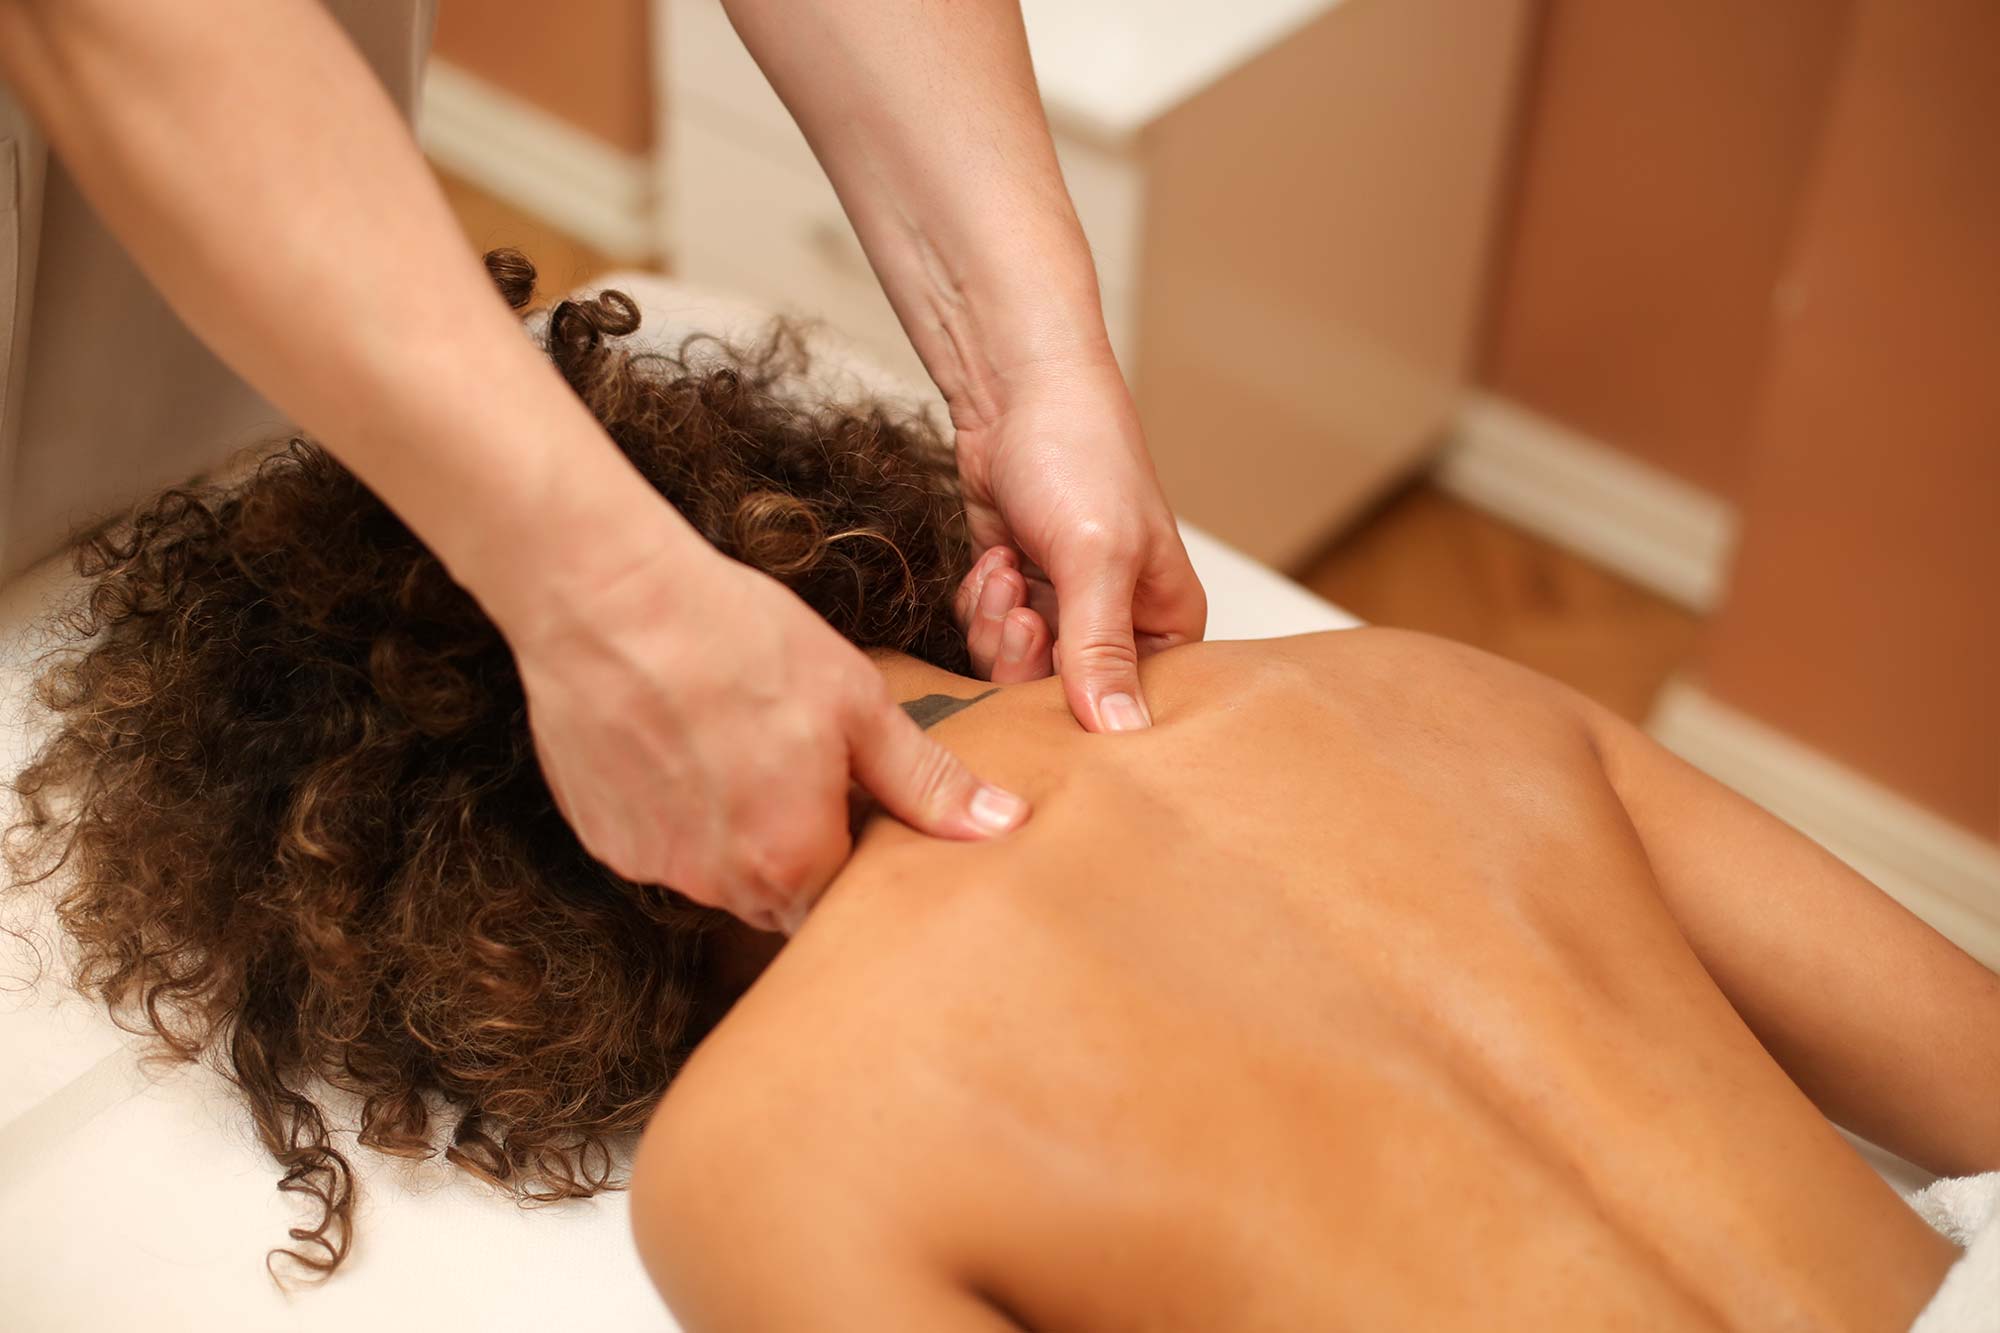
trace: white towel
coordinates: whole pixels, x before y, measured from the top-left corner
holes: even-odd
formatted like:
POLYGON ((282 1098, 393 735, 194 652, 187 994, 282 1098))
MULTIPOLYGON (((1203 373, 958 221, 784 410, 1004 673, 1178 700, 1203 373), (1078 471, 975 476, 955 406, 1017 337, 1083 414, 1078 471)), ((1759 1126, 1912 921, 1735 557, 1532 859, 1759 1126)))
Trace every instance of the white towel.
POLYGON ((2000 1333, 2000 1171, 1975 1176, 1941 1179, 1907 1197, 1909 1203, 1930 1225, 1966 1251, 1948 1272, 1938 1292, 1912 1326, 1911 1333, 2000 1333))

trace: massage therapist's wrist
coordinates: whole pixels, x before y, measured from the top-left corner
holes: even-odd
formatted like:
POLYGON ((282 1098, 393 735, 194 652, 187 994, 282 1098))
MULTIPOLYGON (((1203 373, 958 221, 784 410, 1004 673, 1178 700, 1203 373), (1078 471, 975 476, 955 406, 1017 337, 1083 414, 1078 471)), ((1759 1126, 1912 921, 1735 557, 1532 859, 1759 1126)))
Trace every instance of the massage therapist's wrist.
POLYGON ((1043 375, 1066 373, 1079 366, 1115 366, 1095 273, 1080 231, 1063 230, 1067 260, 983 256, 950 286, 941 274, 957 270, 929 266, 927 304, 937 317, 937 341, 934 347, 918 346, 960 428, 989 423, 1004 413, 1013 394, 1043 375))
POLYGON ((512 642, 521 644, 560 624, 568 612, 592 593, 645 567, 684 567, 691 578, 708 561, 720 558, 600 435, 573 456, 576 465, 544 487, 496 502, 475 534, 446 565, 512 642))

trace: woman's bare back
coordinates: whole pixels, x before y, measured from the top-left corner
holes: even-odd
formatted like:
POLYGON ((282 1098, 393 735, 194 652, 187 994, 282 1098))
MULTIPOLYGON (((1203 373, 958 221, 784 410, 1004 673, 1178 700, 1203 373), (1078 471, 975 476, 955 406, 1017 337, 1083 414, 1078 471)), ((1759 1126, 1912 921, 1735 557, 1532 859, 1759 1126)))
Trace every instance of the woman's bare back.
MULTIPOLYGON (((943 844, 878 818, 815 915, 697 1055, 649 1131, 636 1214, 643 1250, 688 1329, 845 1326, 826 1312, 849 1309, 857 1327, 1206 1330, 1339 1328, 1905 1328, 1954 1256, 1849 1149, 1738 1016, 1668 904, 1589 716, 1567 693, 1482 655, 1415 635, 1361 631, 1274 643, 1201 645, 1152 660, 1145 681, 1157 725, 1138 736, 1092 737, 1075 730, 1052 683, 998 690, 939 722, 938 733, 976 767, 1037 802, 1030 826, 994 844, 943 844)), ((884 665, 902 696, 976 697, 984 687, 903 660, 884 665)))

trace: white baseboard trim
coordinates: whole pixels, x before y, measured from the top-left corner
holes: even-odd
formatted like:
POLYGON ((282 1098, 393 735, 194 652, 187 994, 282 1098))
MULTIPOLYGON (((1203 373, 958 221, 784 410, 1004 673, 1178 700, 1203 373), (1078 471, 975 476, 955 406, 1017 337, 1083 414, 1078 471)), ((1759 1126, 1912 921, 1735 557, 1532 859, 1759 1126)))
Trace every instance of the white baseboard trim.
POLYGON ((1696 610, 1711 610, 1721 594, 1735 537, 1736 517, 1731 505, 1575 431, 1494 396, 1474 395, 1461 411, 1452 440, 1438 460, 1433 478, 1448 492, 1696 610))
POLYGON ((432 60, 426 73, 417 129, 425 150, 441 167, 620 260, 649 259, 657 248, 654 169, 649 157, 619 150, 524 100, 444 61, 432 60))
POLYGON ((1655 738, 1699 768, 1750 798, 1833 852, 1973 956, 2000 972, 2000 848, 1862 777, 1790 737, 1710 697, 1693 683, 1680 679, 1664 689, 1648 727, 1655 738))

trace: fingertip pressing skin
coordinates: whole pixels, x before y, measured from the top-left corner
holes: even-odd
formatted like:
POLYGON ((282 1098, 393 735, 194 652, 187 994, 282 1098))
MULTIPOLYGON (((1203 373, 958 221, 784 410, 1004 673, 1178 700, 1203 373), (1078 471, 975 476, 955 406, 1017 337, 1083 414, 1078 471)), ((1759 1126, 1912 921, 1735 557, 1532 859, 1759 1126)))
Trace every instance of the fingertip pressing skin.
POLYGON ((978 778, 951 751, 929 736, 899 707, 890 703, 871 719, 863 722, 853 744, 854 773, 860 784, 894 816, 921 832, 944 838, 982 839, 1009 831, 1028 818, 1030 806, 1022 797, 978 778))
MULTIPOLYGON (((1061 647, 1044 616, 1028 605, 1028 584, 1015 549, 997 544, 982 552, 964 577, 954 600, 954 615, 964 633, 976 675, 1001 683, 1018 683, 1063 673, 1061 647)), ((1134 630, 1130 635, 1131 651, 1096 654, 1118 658, 1117 666, 1100 671, 1111 679, 1087 679, 1066 690, 1080 723, 1100 734, 1144 730, 1152 724, 1151 713, 1131 666, 1132 657, 1143 657, 1200 638, 1205 600, 1196 585, 1193 627, 1160 632, 1134 630)), ((1102 644, 1121 637, 1119 625, 1093 637, 1102 644)), ((1081 659, 1087 655, 1079 648, 1072 656, 1081 659)))
POLYGON ((1176 541, 1168 578, 1156 571, 1144 575, 1123 596, 1101 592, 1092 638, 1097 661, 1078 668, 1085 678, 1081 690, 1070 691, 1073 707, 1080 693, 1094 712, 1098 732, 1144 731, 1153 721, 1139 681, 1137 661, 1176 645, 1200 640, 1205 632, 1206 596, 1182 547, 1176 541))
POLYGON ((1132 587, 1113 577, 1090 589, 1090 600, 1080 605, 1074 618, 1066 611, 1063 616, 1066 647, 1065 693, 1077 718, 1089 729, 1103 734, 1143 730, 1151 725, 1138 676, 1136 643, 1132 619, 1132 587))
POLYGON ((987 833, 995 835, 1010 831, 1026 820, 1029 810, 1028 803, 1022 798, 1000 788, 983 784, 974 794, 968 806, 968 813, 974 824, 987 833))
POLYGON ((1096 703, 1102 729, 1112 732, 1125 732, 1142 730, 1150 726, 1150 719, 1141 700, 1134 694, 1121 691, 1115 691, 1102 695, 1096 703))

